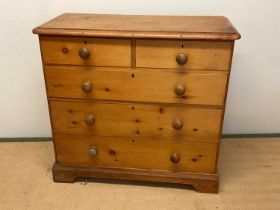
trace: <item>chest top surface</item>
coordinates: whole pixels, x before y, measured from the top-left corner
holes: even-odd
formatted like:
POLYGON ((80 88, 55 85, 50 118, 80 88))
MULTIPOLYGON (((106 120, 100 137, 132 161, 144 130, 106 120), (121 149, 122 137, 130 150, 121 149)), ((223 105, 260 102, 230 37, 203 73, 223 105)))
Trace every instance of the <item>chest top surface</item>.
POLYGON ((129 15, 90 14, 65 13, 38 27, 33 30, 33 33, 43 35, 81 36, 104 37, 135 38, 152 38, 175 39, 186 39, 209 40, 236 40, 240 38, 240 34, 238 32, 227 18, 222 16, 163 16, 129 15))

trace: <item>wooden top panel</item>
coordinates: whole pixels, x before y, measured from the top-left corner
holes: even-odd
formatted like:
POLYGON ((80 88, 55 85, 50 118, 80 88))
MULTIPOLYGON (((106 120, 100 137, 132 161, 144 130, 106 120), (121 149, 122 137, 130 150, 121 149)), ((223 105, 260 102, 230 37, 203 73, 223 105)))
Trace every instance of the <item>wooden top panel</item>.
POLYGON ((223 40, 235 40, 240 38, 240 35, 227 18, 220 16, 155 16, 133 15, 119 15, 97 14, 85 14, 65 13, 42 25, 32 30, 34 34, 48 35, 84 36, 103 37, 140 38, 190 39, 223 40))

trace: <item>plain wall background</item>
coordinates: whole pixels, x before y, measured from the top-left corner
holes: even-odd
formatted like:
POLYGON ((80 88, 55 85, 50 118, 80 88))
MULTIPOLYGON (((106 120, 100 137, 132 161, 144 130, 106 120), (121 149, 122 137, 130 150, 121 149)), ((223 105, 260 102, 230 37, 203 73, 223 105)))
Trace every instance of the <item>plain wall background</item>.
POLYGON ((220 15, 227 16, 236 27, 242 35, 242 39, 236 42, 225 118, 223 134, 247 133, 280 133, 280 64, 280 11, 280 1, 276 0, 233 0, 212 0, 208 1, 200 0, 152 0, 118 0, 87 0, 83 1, 63 0, 57 1, 51 0, 47 1, 39 0, 35 1, 27 0, 23 1, 15 0, 13 1, 0 1, 0 118, 0 137, 50 137, 51 133, 39 48, 38 38, 31 33, 32 28, 64 12, 99 13, 126 14, 175 15, 220 15))

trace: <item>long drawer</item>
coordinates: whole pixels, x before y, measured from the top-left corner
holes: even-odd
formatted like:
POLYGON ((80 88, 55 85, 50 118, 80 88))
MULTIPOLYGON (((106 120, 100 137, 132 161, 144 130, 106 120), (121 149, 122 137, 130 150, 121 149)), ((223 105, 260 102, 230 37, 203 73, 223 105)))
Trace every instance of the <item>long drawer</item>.
POLYGON ((222 109, 195 108, 180 106, 162 105, 153 105, 130 103, 123 103, 87 102, 50 101, 53 130, 56 133, 61 133, 96 136, 107 136, 111 137, 120 136, 128 136, 138 138, 138 137, 150 139, 167 139, 176 142, 189 141, 212 142, 218 142, 219 140, 222 109))
POLYGON ((198 41, 162 40, 136 40, 136 67, 159 68, 184 69, 211 70, 228 70, 230 61, 232 44, 231 42, 216 42, 198 41))
POLYGON ((81 135, 68 135, 54 134, 55 141, 56 155, 58 164, 83 165, 110 167, 133 168, 174 171, 187 172, 210 173, 216 173, 216 164, 217 144, 213 143, 186 142, 182 141, 180 142, 165 140, 144 140, 140 138, 134 139, 128 137, 124 138, 101 137, 96 137, 81 135))
POLYGON ((172 103, 199 104, 208 105, 224 105, 224 98, 226 90, 227 79, 228 75, 227 72, 212 72, 206 71, 196 73, 172 71, 153 69, 134 69, 118 68, 70 66, 46 66, 45 67, 45 74, 49 97, 79 98, 86 99, 119 100, 149 102, 172 103))
POLYGON ((108 39, 94 38, 72 37, 61 37, 41 36, 40 38, 42 57, 44 64, 56 64, 79 65, 109 66, 120 66, 127 67, 131 65, 131 44, 130 40, 126 39, 108 39))

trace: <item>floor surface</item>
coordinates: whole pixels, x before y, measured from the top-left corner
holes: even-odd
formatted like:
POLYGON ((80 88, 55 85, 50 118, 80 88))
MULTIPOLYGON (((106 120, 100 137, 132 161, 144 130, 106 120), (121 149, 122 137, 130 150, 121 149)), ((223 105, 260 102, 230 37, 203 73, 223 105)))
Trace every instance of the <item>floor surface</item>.
POLYGON ((19 210, 32 209, 40 210, 43 209, 50 209, 69 210, 80 209, 84 210, 91 209, 116 209, 125 210, 144 209, 213 210, 280 210, 280 138, 270 138, 266 139, 228 139, 222 140, 219 164, 220 184, 220 190, 219 194, 206 194, 198 193, 191 189, 179 187, 148 184, 144 184, 138 185, 134 183, 90 182, 85 185, 79 182, 72 184, 55 183, 52 181, 51 168, 54 161, 52 142, 22 142, 0 143, 0 210, 19 209, 19 210))

